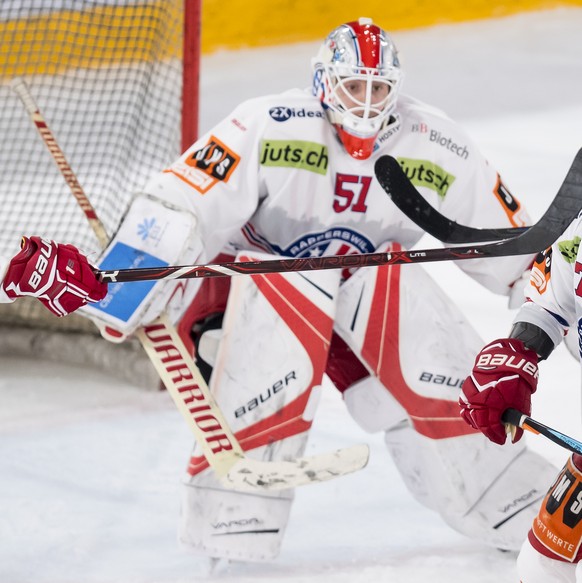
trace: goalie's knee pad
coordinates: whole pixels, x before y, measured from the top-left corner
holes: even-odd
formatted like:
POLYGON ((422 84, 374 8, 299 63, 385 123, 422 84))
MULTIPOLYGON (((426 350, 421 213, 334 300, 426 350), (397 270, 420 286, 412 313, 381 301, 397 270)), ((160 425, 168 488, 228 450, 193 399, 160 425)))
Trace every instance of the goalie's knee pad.
POLYGON ((371 373, 379 380, 406 412, 411 422, 419 433, 437 439, 469 434, 473 432, 459 415, 458 396, 462 382, 471 369, 475 355, 484 343, 460 312, 426 272, 420 268, 408 269, 397 266, 382 266, 373 270, 359 270, 341 286, 338 302, 338 311, 334 329, 371 373))
POLYGON ((362 429, 370 433, 391 429, 407 419, 407 413, 375 376, 367 376, 344 390, 343 395, 347 410, 362 429))

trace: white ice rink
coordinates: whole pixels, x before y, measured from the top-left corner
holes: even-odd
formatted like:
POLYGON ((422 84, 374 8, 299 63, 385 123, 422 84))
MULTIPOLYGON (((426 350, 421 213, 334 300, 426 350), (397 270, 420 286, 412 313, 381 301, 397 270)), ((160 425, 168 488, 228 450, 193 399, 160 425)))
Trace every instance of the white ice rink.
MULTIPOLYGON (((270 564, 222 564, 210 574, 206 561, 180 550, 176 541, 180 482, 194 441, 169 396, 124 385, 101 372, 38 362, 0 357, 0 583, 280 583, 516 583, 515 556, 483 547, 454 532, 436 515, 417 504, 404 488, 378 435, 366 435, 349 419, 337 394, 326 391, 311 434, 307 455, 363 442, 371 444, 369 467, 354 475, 298 490, 280 559, 270 564)), ((439 107, 464 124, 536 220, 550 203, 582 141, 582 9, 562 9, 504 19, 394 33, 406 74, 404 90, 439 107)), ((201 130, 207 130, 243 98, 309 84, 309 61, 318 43, 217 54, 203 60, 201 130)), ((579 366, 562 345, 542 367, 540 387, 534 398, 534 417, 581 439, 579 366)), ((449 264, 441 263, 428 266, 474 323, 486 341, 506 334, 512 317, 503 298, 491 296, 449 264)), ((561 466, 568 453, 540 437, 527 436, 532 447, 561 466)), ((435 246, 431 239, 424 238, 423 247, 435 246)), ((379 23, 389 29, 390 21, 379 23)))

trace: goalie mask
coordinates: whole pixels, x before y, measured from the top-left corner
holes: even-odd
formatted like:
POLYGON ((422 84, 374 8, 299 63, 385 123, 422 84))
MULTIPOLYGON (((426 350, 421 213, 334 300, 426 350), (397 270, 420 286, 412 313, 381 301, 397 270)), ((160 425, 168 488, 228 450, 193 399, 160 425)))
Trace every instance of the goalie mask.
POLYGON ((396 49, 389 35, 367 18, 361 18, 357 21, 344 24, 333 30, 324 42, 312 63, 314 78, 314 94, 320 98, 328 119, 335 128, 342 143, 348 153, 356 159, 367 159, 372 154, 376 138, 379 132, 388 125, 395 107, 402 76, 396 49))

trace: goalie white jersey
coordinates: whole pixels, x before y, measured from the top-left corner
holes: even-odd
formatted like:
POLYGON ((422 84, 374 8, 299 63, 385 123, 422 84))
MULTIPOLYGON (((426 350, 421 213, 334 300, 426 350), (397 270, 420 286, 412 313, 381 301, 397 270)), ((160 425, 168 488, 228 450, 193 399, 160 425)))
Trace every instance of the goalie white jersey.
MULTIPOLYGON (((518 201, 506 189, 497 172, 484 158, 467 134, 442 113, 406 96, 400 96, 394 120, 378 138, 373 155, 367 160, 356 160, 345 151, 316 98, 299 89, 280 94, 247 101, 197 142, 161 175, 156 176, 146 189, 151 194, 168 198, 179 206, 190 208, 197 214, 206 251, 205 259, 211 260, 227 243, 233 250, 252 249, 277 255, 299 257, 372 252, 385 241, 399 241, 406 249, 418 242, 424 232, 398 210, 374 177, 374 162, 380 155, 389 154, 397 159, 412 182, 437 209, 458 222, 477 227, 494 226, 521 226, 528 223, 528 217, 518 201)), ((515 258, 461 262, 460 268, 496 293, 507 293, 510 285, 521 275, 531 258, 515 258)))
MULTIPOLYGON (((531 523, 534 502, 542 497, 556 469, 521 445, 511 448, 498 448, 470 429, 460 418, 457 401, 460 384, 468 372, 482 340, 421 267, 383 267, 341 272, 335 281, 330 275, 275 274, 250 277, 230 288, 228 279, 190 280, 183 288, 200 289, 191 305, 181 304, 183 334, 193 327, 199 365, 206 368, 211 391, 247 455, 273 460, 300 457, 304 452, 324 372, 343 393, 348 410, 364 430, 385 432, 387 445, 406 484, 420 502, 437 511, 456 530, 495 546, 517 550, 531 523), (330 320, 324 331, 320 323, 330 320)), ((367 160, 355 159, 346 152, 317 99, 300 89, 244 102, 147 185, 147 194, 194 214, 201 253, 194 262, 209 263, 220 253, 247 258, 308 257, 364 253, 416 245, 424 233, 392 203, 375 178, 374 162, 385 153, 395 157, 407 175, 433 206, 455 221, 475 227, 515 227, 528 224, 530 218, 468 136, 446 115, 406 96, 400 96, 390 124, 378 135, 374 152, 367 160)), ((292 491, 257 496, 224 490, 214 477, 197 447, 190 460, 184 494, 181 539, 189 547, 211 556, 266 561, 277 556, 292 503, 292 491)), ((531 263, 533 255, 458 262, 461 269, 495 293, 507 294, 531 263)), ((172 298, 169 305, 190 295, 188 291, 172 298)))

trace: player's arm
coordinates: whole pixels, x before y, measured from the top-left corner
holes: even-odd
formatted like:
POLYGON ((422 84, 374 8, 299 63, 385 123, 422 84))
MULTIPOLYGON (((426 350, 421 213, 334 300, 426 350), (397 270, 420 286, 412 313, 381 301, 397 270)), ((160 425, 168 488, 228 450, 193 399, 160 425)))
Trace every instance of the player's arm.
MULTIPOLYGON (((455 125, 445 126, 441 134, 451 136, 452 143, 464 145, 462 149, 457 151, 458 155, 445 157, 443 152, 442 164, 447 186, 446 194, 440 197, 439 210, 446 216, 460 223, 479 228, 504 227, 521 227, 531 224, 531 219, 524 206, 504 181, 498 171, 483 155, 477 146, 462 129, 455 125)), ((473 279, 494 293, 508 296, 511 303, 510 307, 517 308, 524 302, 524 289, 528 278, 523 274, 529 272, 534 258, 534 254, 527 256, 517 256, 498 258, 492 261, 488 259, 479 259, 468 262, 458 262, 457 266, 473 279)))
POLYGON ((86 257, 75 246, 54 242, 34 236, 29 238, 23 237, 20 252, 9 260, 0 261, 0 302, 11 302, 20 297, 27 296, 36 298, 56 316, 64 316, 91 302, 97 302, 104 298, 108 287, 97 279, 86 257))
MULTIPOLYGON (((528 299, 518 312, 508 338, 499 339, 485 346, 476 358, 472 373, 463 383, 459 402, 462 416, 468 424, 479 430, 494 442, 502 444, 506 441, 505 429, 501 418, 506 409, 514 408, 530 416, 531 410, 531 395, 536 391, 538 380, 538 362, 547 358, 561 341, 571 325, 576 319, 574 290, 579 282, 582 264, 578 262, 578 252, 582 225, 579 217, 570 226, 559 240, 548 250, 538 256, 532 270, 527 292, 528 299)), ((518 428, 513 441, 521 438, 523 431, 518 428)))

